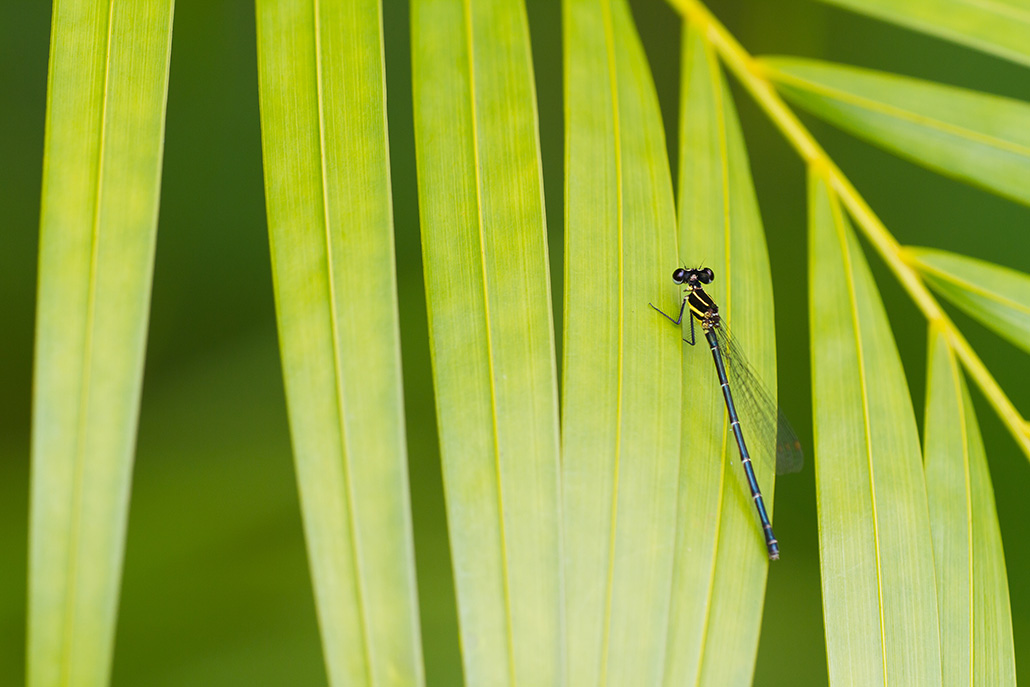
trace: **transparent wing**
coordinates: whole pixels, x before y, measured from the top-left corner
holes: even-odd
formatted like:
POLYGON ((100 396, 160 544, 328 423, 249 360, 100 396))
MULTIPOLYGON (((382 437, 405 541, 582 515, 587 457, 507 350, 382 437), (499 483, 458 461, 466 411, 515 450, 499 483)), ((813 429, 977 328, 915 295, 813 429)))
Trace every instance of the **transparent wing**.
POLYGON ((724 323, 714 329, 720 347, 735 404, 742 419, 741 428, 750 452, 767 463, 775 462, 776 474, 797 473, 803 468, 804 458, 799 440, 783 413, 779 411, 776 400, 757 376, 743 352, 726 329, 724 323))

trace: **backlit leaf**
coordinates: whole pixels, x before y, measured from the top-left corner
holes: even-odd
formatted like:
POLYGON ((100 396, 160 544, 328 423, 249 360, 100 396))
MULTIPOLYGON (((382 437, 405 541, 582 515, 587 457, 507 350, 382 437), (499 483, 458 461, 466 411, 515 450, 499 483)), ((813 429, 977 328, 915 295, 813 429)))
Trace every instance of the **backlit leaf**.
POLYGON ((563 485, 569 685, 660 685, 664 662, 675 532, 680 414, 680 345, 678 330, 651 310, 648 301, 670 308, 675 296, 668 276, 677 264, 673 196, 660 111, 648 65, 625 0, 565 0, 564 21, 567 164, 566 169, 566 242, 563 386, 563 485))
POLYGON ((564 680, 559 485, 559 437, 555 359, 535 97, 525 8, 520 0, 415 0, 411 7, 415 139, 418 162, 419 201, 431 345, 444 480, 466 682, 470 685, 562 685, 564 680))
POLYGON ((912 685, 922 687, 942 684, 933 554, 919 442, 910 397, 901 362, 877 288, 836 194, 815 172, 809 177, 810 238, 810 298, 816 481, 824 613, 830 682, 834 686, 912 685))
POLYGON ((944 684, 953 687, 980 685, 1004 686, 1016 684, 1014 652, 1006 568, 992 486, 981 436, 972 403, 957 361, 940 330, 931 329, 924 449, 927 492, 933 533, 944 684))
POLYGON ((257 5, 259 71, 266 198, 283 370, 308 551, 329 679, 332 685, 420 685, 424 681, 419 633, 404 427, 380 9, 377 0, 258 0, 257 5))
POLYGON ((29 573, 27 684, 33 687, 101 687, 109 682, 143 369, 158 209, 172 22, 172 0, 147 2, 68 0, 54 3, 49 72, 40 247, 32 437, 32 478, 29 573))

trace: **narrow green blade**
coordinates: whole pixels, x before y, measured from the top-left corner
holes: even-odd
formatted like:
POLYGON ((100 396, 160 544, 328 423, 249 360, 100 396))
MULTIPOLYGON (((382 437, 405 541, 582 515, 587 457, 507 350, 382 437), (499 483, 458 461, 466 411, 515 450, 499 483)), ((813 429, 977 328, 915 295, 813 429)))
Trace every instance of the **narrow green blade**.
POLYGON ((679 306, 669 275, 677 265, 673 197, 660 110, 650 72, 626 2, 622 0, 567 0, 563 3, 566 111, 566 236, 563 389, 563 494, 565 527, 569 685, 660 685, 664 661, 675 531, 680 413, 679 331, 647 306, 649 301, 667 310, 679 306))
POLYGON ((1001 687, 1016 684, 1014 650, 1005 562, 993 491, 982 441, 970 396, 956 359, 942 333, 932 328, 930 340, 925 437, 925 470, 936 567, 943 677, 945 686, 991 685, 1001 687))
POLYGON ((1030 352, 1030 276, 1012 269, 969 257, 935 249, 921 248, 907 248, 906 253, 909 263, 918 270, 930 286, 940 295, 969 315, 1025 351, 1030 352))
POLYGON ((1023 0, 822 0, 832 4, 961 44, 1025 65, 1030 65, 1030 42, 1026 38, 1030 33, 1030 6, 1023 0))
MULTIPOLYGON (((690 413, 683 427, 677 555, 665 685, 750 685, 754 670, 768 567, 768 556, 761 527, 742 470, 721 389, 707 344, 700 338, 701 345, 683 348, 684 406, 690 413)), ((715 54, 697 27, 687 22, 683 46, 679 211, 680 253, 685 265, 711 267, 716 280, 707 289, 755 370, 775 395, 776 364, 772 288, 766 243, 739 121, 715 54)), ((775 461, 755 460, 754 465, 767 507, 772 508, 775 461)), ((742 414, 741 421, 746 441, 755 418, 742 414)), ((776 449, 749 443, 754 454, 776 449)), ((683 335, 689 338, 687 320, 683 335)))
POLYGON ((1030 205, 1030 103, 893 74, 814 60, 791 58, 764 58, 760 64, 785 97, 814 114, 855 135, 937 172, 980 187, 1015 201, 1030 205))
POLYGON ((810 317, 812 344, 815 462, 824 612, 830 681, 833 686, 909 685, 923 687, 942 684, 933 554, 919 442, 907 382, 879 293, 837 196, 815 173, 809 179, 810 239, 810 317))
POLYGON ((306 537, 328 675, 332 685, 419 685, 424 682, 419 634, 405 444, 380 6, 375 0, 257 0, 259 78, 266 196, 282 362, 306 537))
POLYGON ((415 0, 411 9, 415 133, 426 288, 443 471, 466 682, 471 685, 561 685, 564 681, 557 390, 536 108, 526 13, 520 0, 415 0))
POLYGON ((27 685, 104 686, 109 681, 143 368, 158 208, 172 21, 172 0, 138 3, 65 0, 54 4, 49 75, 41 226, 32 441, 32 480, 29 577, 27 685))

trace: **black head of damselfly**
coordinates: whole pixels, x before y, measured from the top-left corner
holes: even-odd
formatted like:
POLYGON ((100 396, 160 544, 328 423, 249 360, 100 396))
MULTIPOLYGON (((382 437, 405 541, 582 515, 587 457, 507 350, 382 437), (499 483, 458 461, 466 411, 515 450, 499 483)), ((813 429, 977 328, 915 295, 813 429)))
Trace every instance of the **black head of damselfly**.
POLYGON ((771 561, 779 558, 779 550, 751 462, 752 456, 744 439, 745 429, 741 425, 741 415, 748 421, 746 432, 756 457, 764 463, 774 461, 777 474, 799 471, 804 463, 800 443, 786 419, 778 409, 774 398, 760 381, 738 345, 729 333, 716 304, 703 287, 715 280, 711 268, 677 268, 673 274, 673 281, 685 286, 679 314, 676 319, 652 305, 655 310, 677 325, 682 323, 685 312, 689 307, 690 339, 683 338, 690 345, 696 344, 694 322, 698 321, 712 354, 726 406, 732 432, 738 448, 750 491, 757 510, 771 561))
POLYGON ((698 284, 706 284, 711 283, 714 279, 714 272, 709 268, 697 268, 693 269, 687 268, 677 268, 673 274, 673 279, 676 283, 691 286, 698 284))

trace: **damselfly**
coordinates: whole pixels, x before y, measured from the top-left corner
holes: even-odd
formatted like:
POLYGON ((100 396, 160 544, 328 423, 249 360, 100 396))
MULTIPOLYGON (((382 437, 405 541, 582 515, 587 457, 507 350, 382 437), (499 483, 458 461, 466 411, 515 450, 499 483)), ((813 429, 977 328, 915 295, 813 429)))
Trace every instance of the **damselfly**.
POLYGON ((746 408, 745 417, 751 419, 755 426, 749 430, 764 454, 766 449, 775 449, 777 473, 795 472, 801 469, 803 458, 798 440, 783 415, 778 411, 774 400, 758 380, 728 333, 713 299, 704 291, 703 286, 714 281, 714 272, 709 268, 686 269, 678 267, 673 274, 673 281, 685 286, 679 316, 675 319, 649 303, 657 311, 676 325, 680 325, 687 307, 690 312, 690 339, 683 340, 691 345, 695 344, 694 319, 698 320, 711 349, 730 422, 751 493, 763 531, 770 560, 779 559, 779 549, 745 442, 731 387, 738 391, 741 405, 746 408))

